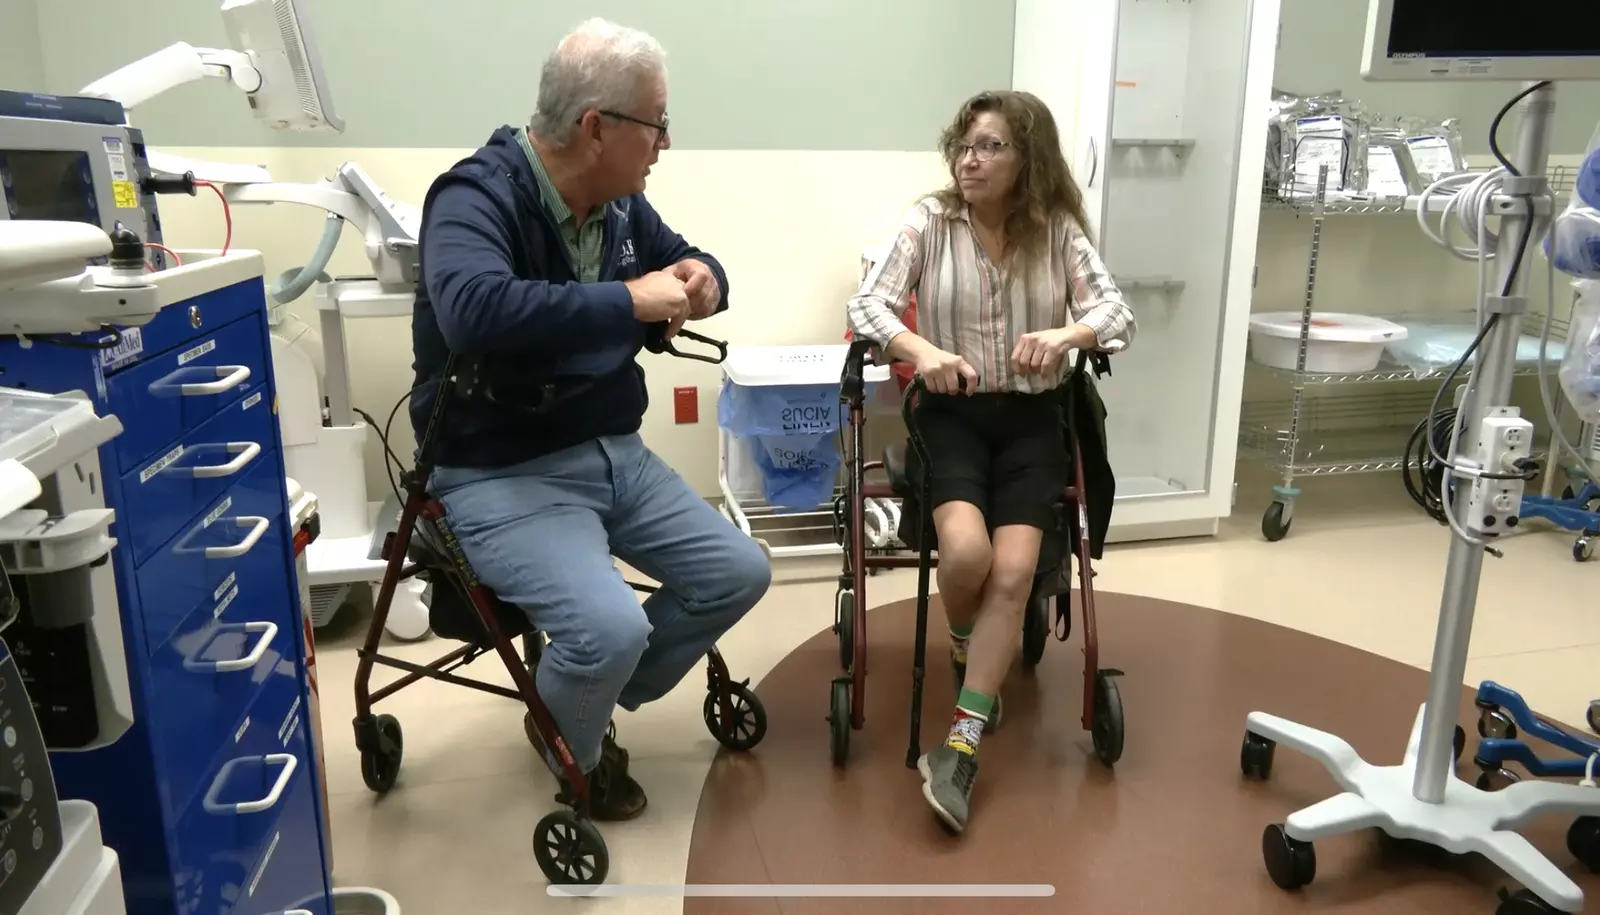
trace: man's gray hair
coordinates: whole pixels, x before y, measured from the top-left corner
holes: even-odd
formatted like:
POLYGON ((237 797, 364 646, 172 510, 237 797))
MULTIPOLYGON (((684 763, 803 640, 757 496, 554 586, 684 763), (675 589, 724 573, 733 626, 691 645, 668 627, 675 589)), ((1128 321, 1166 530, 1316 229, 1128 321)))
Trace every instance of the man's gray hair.
POLYGON ((647 78, 665 75, 665 51, 657 40, 646 33, 597 18, 585 21, 564 37, 543 65, 535 112, 529 125, 534 135, 557 146, 565 146, 582 114, 589 109, 625 110, 634 104, 647 78))

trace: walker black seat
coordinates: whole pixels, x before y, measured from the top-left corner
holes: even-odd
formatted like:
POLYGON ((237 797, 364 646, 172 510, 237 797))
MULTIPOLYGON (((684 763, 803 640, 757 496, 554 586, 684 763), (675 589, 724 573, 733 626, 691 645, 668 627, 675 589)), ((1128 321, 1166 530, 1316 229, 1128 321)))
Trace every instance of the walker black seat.
MULTIPOLYGON (((407 558, 421 567, 420 576, 432 586, 429 602, 429 625, 434 634, 442 638, 488 648, 493 647, 494 641, 473 604, 458 570, 444 552, 433 544, 432 532, 424 525, 419 525, 407 548, 407 558)), ((490 596, 496 622, 506 637, 516 638, 533 631, 528 616, 517 607, 494 596, 490 596)))

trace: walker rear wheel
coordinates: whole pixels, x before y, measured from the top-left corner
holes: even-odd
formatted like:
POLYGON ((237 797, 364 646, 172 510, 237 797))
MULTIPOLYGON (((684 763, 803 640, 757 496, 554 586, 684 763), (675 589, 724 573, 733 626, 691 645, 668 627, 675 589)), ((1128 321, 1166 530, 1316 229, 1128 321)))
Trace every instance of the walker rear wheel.
POLYGON ((854 616, 856 611, 854 591, 846 589, 839 592, 836 597, 836 613, 838 629, 840 661, 841 668, 848 672, 853 669, 854 651, 854 616))

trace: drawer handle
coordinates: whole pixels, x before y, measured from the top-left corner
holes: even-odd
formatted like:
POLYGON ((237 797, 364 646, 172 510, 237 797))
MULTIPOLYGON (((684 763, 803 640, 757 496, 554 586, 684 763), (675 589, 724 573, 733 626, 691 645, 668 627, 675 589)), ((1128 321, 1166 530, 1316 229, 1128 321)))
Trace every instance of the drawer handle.
POLYGON ((224 446, 229 453, 238 455, 223 465, 204 465, 187 468, 195 478, 214 478, 230 476, 236 474, 259 455, 262 449, 260 444, 255 442, 231 442, 224 446))
POLYGON ((224 673, 250 669, 256 666, 263 657, 278 633, 278 624, 268 621, 246 622, 241 629, 248 633, 262 633, 261 637, 249 653, 243 657, 226 661, 204 662, 185 659, 184 664, 185 669, 194 672, 224 673))
POLYGON ((269 794, 261 800, 236 804, 219 804, 216 800, 217 795, 225 784, 234 767, 252 757, 234 759, 225 764, 218 773, 203 802, 207 813, 233 813, 239 815, 254 814, 270 809, 278 803, 298 765, 298 759, 293 754, 270 754, 259 758, 268 765, 279 764, 283 766, 269 794))
POLYGON ((225 547, 205 547, 206 559, 224 559, 238 557, 248 552, 264 535, 270 523, 268 518, 255 516, 241 516, 233 520, 240 526, 248 524, 253 525, 251 531, 239 544, 225 547))
POLYGON ((181 396, 213 395, 225 392, 240 385, 250 377, 251 372, 249 366, 216 366, 215 370, 218 377, 216 381, 201 383, 187 383, 180 385, 181 396))

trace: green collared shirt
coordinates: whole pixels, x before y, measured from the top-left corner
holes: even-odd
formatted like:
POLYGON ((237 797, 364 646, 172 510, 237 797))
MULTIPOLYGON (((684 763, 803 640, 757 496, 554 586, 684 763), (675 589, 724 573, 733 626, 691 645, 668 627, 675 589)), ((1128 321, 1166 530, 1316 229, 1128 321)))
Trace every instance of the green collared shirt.
POLYGON ((575 215, 565 202, 551 180, 525 130, 518 129, 517 137, 531 164, 544 205, 559 227, 571 261, 581 282, 593 283, 598 281, 604 253, 604 230, 605 222, 603 209, 591 213, 582 226, 578 227, 575 215))

